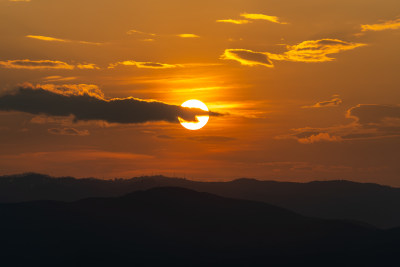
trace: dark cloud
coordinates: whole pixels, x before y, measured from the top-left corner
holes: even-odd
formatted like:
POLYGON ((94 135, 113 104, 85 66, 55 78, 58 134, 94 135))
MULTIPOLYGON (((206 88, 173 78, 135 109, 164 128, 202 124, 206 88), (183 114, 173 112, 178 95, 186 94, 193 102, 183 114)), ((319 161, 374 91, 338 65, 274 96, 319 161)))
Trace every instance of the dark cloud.
POLYGON ((52 129, 48 129, 48 132, 52 134, 59 135, 72 135, 81 136, 85 136, 89 135, 89 131, 87 130, 78 130, 74 128, 50 128, 52 129))
POLYGON ((123 98, 105 99, 101 95, 85 93, 85 91, 71 92, 52 90, 46 90, 40 87, 27 86, 16 90, 12 93, 0 96, 0 110, 7 111, 19 111, 34 114, 41 114, 51 116, 73 116, 75 121, 89 121, 93 120, 100 121, 105 121, 111 123, 142 123, 156 121, 178 122, 178 116, 187 121, 196 121, 196 115, 201 115, 208 114, 215 117, 219 113, 210 112, 206 112, 202 110, 193 108, 185 108, 178 106, 155 101, 147 101, 134 98, 123 98))

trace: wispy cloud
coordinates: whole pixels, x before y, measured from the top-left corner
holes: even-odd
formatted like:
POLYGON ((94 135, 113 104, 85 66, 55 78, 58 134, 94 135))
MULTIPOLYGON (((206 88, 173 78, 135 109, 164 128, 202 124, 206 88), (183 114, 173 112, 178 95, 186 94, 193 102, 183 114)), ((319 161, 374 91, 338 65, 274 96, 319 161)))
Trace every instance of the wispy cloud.
POLYGON ((264 20, 275 23, 280 24, 287 24, 289 23, 279 21, 279 19, 277 16, 273 16, 262 14, 255 14, 243 13, 239 15, 247 19, 258 20, 264 20))
POLYGON ((400 29, 400 17, 399 19, 384 21, 379 23, 373 24, 367 24, 361 25, 361 29, 363 32, 368 31, 376 31, 391 30, 400 29))
POLYGON ((144 32, 142 31, 132 29, 132 30, 127 31, 127 34, 130 35, 138 34, 141 35, 146 35, 155 36, 158 34, 144 32))
POLYGON ((278 136, 277 139, 294 139, 303 144, 310 144, 320 142, 334 142, 350 140, 375 139, 394 137, 400 136, 400 105, 367 104, 360 104, 347 110, 346 117, 353 120, 351 123, 336 126, 321 128, 308 127, 293 129, 293 133, 288 135, 278 136))
POLYGON ((195 34, 179 34, 176 36, 183 38, 198 38, 201 37, 195 34))
POLYGON ((57 38, 53 37, 37 35, 26 35, 25 37, 38 40, 52 42, 58 42, 73 43, 77 43, 93 45, 100 45, 103 43, 94 42, 82 41, 78 41, 66 39, 57 38))
POLYGON ((325 132, 321 133, 318 133, 312 134, 308 136, 302 138, 298 138, 297 140, 299 143, 306 144, 310 144, 320 142, 337 142, 342 140, 343 139, 339 136, 331 135, 330 133, 326 133, 325 132))
POLYGON ((336 96, 330 100, 318 102, 316 104, 309 106, 304 106, 301 108, 317 108, 332 107, 336 107, 342 104, 342 100, 337 96, 336 96))
POLYGON ((129 35, 138 35, 143 37, 146 36, 150 37, 152 38, 139 39, 142 41, 154 41, 156 40, 152 37, 171 37, 190 38, 199 38, 200 36, 190 33, 172 34, 162 34, 150 33, 137 30, 130 30, 126 32, 129 35))
POLYGON ((269 67, 274 67, 272 60, 281 61, 308 62, 324 62, 336 60, 328 55, 354 49, 358 47, 364 46, 367 44, 348 42, 336 39, 322 39, 320 40, 308 40, 295 45, 287 46, 288 51, 281 54, 275 54, 267 52, 260 52, 244 49, 226 49, 224 53, 220 58, 223 59, 235 60, 239 62, 243 65, 253 66, 258 65, 269 67))
POLYGON ((0 61, 0 66, 4 68, 17 69, 33 69, 31 70, 40 69, 74 69, 74 65, 71 65, 67 63, 61 61, 45 60, 33 60, 26 59, 22 60, 14 60, 0 61))
POLYGON ((100 69, 96 64, 90 63, 84 63, 82 64, 78 64, 75 66, 79 69, 100 69))
POLYGON ((45 41, 56 42, 69 42, 69 40, 57 38, 44 36, 34 35, 26 35, 25 37, 29 38, 34 39, 45 41))
POLYGON ((250 50, 244 49, 226 49, 221 57, 221 59, 228 60, 234 60, 239 62, 243 65, 252 66, 260 65, 271 68, 274 67, 273 63, 272 63, 267 54, 268 53, 259 52, 255 52, 250 50))
POLYGON ((268 53, 269 57, 274 60, 281 60, 303 62, 323 62, 335 60, 335 58, 330 57, 327 55, 339 53, 343 51, 352 50, 359 47, 365 46, 367 44, 349 42, 336 39, 321 39, 319 40, 308 40, 292 46, 287 46, 288 51, 281 54, 276 54, 268 53))
POLYGON ((88 130, 80 130, 73 128, 51 128, 47 130, 49 131, 48 132, 55 135, 64 135, 81 136, 86 136, 90 134, 88 130))
POLYGON ((216 22, 226 23, 237 24, 245 24, 252 23, 252 20, 263 20, 279 24, 289 24, 285 22, 281 22, 277 16, 272 16, 263 14, 247 13, 243 13, 239 15, 244 18, 246 19, 224 19, 216 20, 216 22))
POLYGON ((11 2, 29 2, 32 0, 8 0, 11 2))
POLYGON ((36 60, 25 59, 21 60, 12 60, 0 61, 0 67, 12 69, 27 69, 31 70, 46 69, 62 69, 71 70, 76 68, 81 69, 100 69, 94 64, 85 64, 87 63, 82 64, 72 65, 65 62, 60 61, 48 60, 36 60))
POLYGON ((108 68, 114 68, 118 66, 134 66, 138 68, 161 69, 163 69, 174 68, 179 66, 181 65, 168 64, 164 63, 148 62, 141 62, 130 60, 126 60, 128 61, 123 61, 115 63, 110 64, 108 68))
POLYGON ((247 24, 252 22, 248 20, 234 19, 222 19, 220 20, 216 20, 216 22, 224 23, 239 24, 247 24))
POLYGON ((63 81, 67 81, 76 79, 76 77, 65 77, 57 75, 53 75, 55 76, 48 76, 43 78, 43 80, 47 81, 48 82, 63 81))

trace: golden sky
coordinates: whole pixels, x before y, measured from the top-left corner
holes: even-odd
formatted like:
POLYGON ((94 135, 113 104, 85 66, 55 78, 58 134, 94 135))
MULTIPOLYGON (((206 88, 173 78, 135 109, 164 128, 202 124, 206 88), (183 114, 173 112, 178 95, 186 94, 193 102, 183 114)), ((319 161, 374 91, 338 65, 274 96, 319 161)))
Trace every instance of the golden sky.
POLYGON ((119 0, 29 0, 0 0, 0 174, 18 173, 32 171, 55 175, 89 176, 107 178, 159 174, 202 180, 226 180, 243 177, 287 181, 302 181, 332 179, 346 179, 400 186, 400 167, 398 161, 400 145, 400 1, 396 0, 303 0, 226 0, 210 1, 157 0, 141 1, 119 0), (194 112, 178 107, 188 99, 199 99, 212 111, 208 124, 199 131, 187 131, 177 122, 177 115, 192 119, 194 112))

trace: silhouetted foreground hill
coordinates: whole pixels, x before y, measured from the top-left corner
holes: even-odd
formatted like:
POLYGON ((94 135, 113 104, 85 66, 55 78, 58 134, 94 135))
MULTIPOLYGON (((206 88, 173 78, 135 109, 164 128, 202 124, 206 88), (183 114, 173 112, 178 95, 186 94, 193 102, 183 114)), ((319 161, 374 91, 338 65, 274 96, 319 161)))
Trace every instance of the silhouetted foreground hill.
POLYGON ((307 218, 284 209, 260 202, 230 199, 206 193, 201 193, 181 188, 155 188, 147 191, 138 191, 121 197, 111 198, 92 198, 71 202, 43 201, 0 204, 1 254, 1 266, 183 266, 357 266, 397 266, 400 237, 399 229, 383 230, 348 222, 307 218))
POLYGON ((346 181, 322 181, 306 183, 301 183, 266 181, 261 181, 250 179, 241 179, 230 182, 199 182, 175 178, 168 178, 160 176, 112 180, 61 178, 55 178, 38 174, 25 174, 21 175, 0 177, 0 202, 15 202, 37 200, 56 200, 71 201, 89 197, 99 197, 118 196, 138 190, 144 190, 155 187, 170 186, 182 187, 198 191, 211 193, 227 197, 260 201, 286 208, 306 216, 335 219, 341 219, 361 221, 383 228, 387 228, 400 226, 400 189, 376 184, 358 183, 346 181))

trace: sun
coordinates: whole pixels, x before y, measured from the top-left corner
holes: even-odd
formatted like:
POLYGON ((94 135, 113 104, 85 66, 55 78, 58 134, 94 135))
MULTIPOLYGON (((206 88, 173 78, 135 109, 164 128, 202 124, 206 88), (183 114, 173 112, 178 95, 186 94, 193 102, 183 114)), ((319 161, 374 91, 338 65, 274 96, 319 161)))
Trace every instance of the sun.
MULTIPOLYGON (((192 130, 198 130, 205 126, 207 123, 209 119, 209 115, 203 115, 199 116, 196 116, 197 121, 196 122, 192 122, 186 121, 179 117, 178 118, 182 126, 187 129, 192 130)), ((180 106, 184 107, 193 108, 198 108, 205 111, 209 111, 207 106, 202 102, 198 100, 193 99, 185 102, 180 106)))

